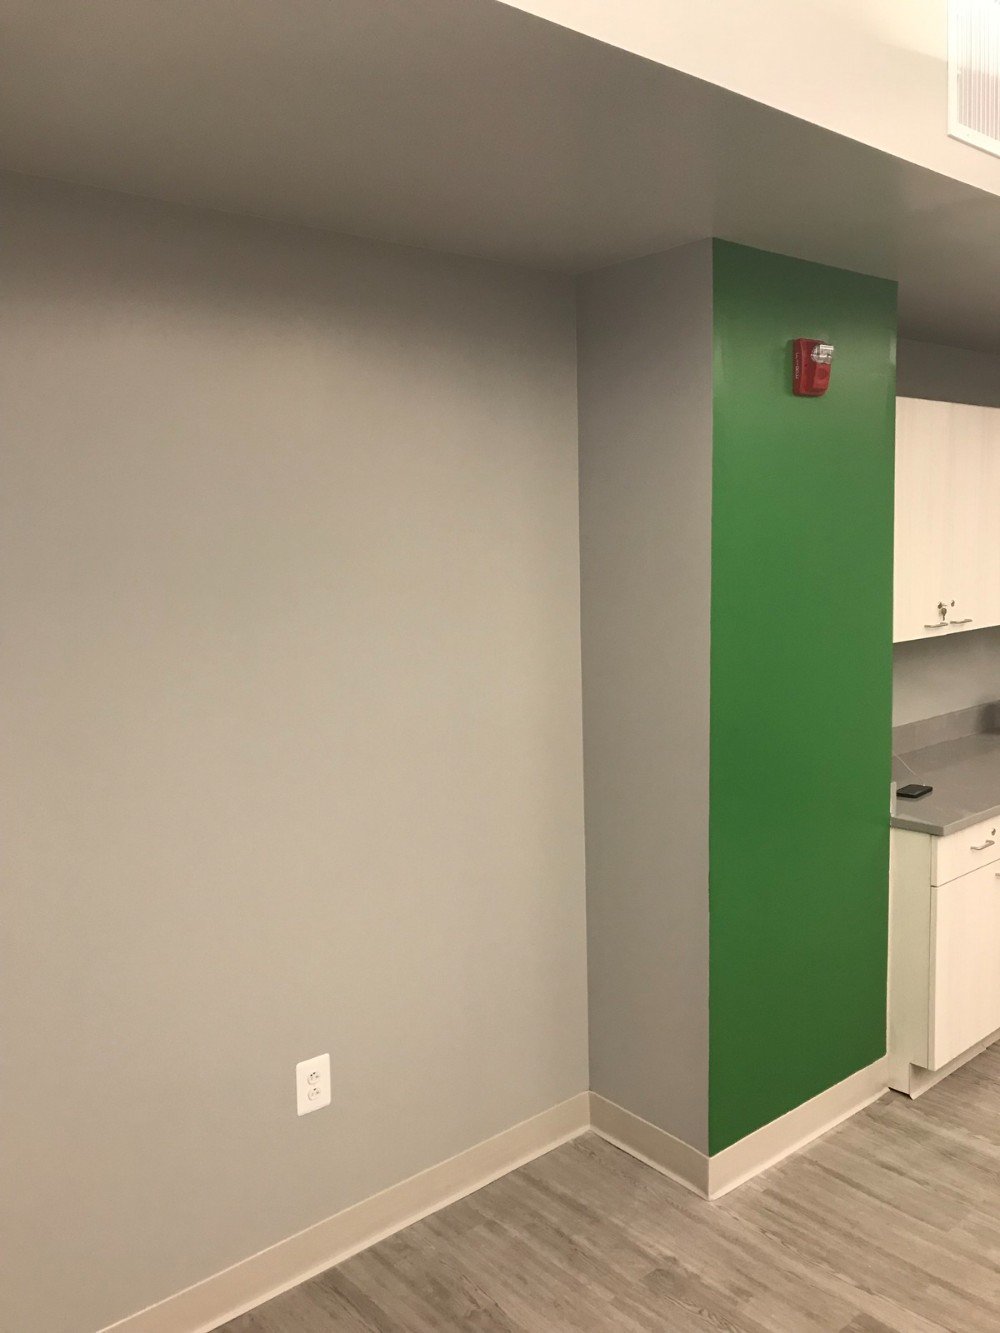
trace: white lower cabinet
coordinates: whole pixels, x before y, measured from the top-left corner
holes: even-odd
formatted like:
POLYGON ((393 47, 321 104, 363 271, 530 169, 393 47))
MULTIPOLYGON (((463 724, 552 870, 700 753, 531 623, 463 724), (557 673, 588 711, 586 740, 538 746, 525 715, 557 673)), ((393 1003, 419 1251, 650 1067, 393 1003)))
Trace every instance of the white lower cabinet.
POLYGON ((889 1046, 890 1086, 916 1096, 1000 1033, 1000 846, 982 847, 998 824, 978 825, 943 838, 902 830, 893 830, 890 906, 889 989, 889 1046))
POLYGON ((929 1069, 937 1071, 1000 1027, 1000 872, 994 863, 933 889, 931 901, 931 952, 929 1069))

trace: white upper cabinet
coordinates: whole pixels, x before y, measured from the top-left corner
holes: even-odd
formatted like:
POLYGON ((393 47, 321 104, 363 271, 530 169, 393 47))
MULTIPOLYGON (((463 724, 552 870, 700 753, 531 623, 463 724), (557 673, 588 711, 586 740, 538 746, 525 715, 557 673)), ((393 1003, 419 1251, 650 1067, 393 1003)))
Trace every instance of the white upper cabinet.
POLYGON ((898 641, 938 637, 1000 623, 1000 409, 904 398, 897 399, 895 509, 894 640, 898 641))

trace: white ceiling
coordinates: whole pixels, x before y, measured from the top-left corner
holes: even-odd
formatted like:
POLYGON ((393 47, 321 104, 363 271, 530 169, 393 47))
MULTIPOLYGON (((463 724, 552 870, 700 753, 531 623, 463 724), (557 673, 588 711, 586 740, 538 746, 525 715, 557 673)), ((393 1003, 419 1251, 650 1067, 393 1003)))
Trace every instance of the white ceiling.
POLYGON ((712 234, 900 279, 902 326, 908 335, 1000 352, 1000 199, 692 78, 489 0, 4 0, 0 0, 0 167, 166 199, 522 263, 577 271, 712 234))
POLYGON ((1000 194, 1000 159, 948 137, 948 0, 827 0, 811 8, 796 0, 612 0, 502 0, 512 6, 717 85, 956 180, 1000 194))

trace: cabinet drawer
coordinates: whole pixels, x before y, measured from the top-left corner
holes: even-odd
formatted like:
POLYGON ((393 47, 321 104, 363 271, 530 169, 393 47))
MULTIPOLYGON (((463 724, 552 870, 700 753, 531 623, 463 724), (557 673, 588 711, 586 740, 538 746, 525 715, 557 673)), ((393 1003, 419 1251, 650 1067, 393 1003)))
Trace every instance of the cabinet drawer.
POLYGON ((937 1070, 1000 1028, 1000 867, 993 863, 932 889, 931 912, 931 954, 929 1069, 937 1070))
POLYGON ((936 886, 942 885, 979 867, 1000 860, 1000 815, 946 836, 932 839, 931 872, 931 883, 936 886))

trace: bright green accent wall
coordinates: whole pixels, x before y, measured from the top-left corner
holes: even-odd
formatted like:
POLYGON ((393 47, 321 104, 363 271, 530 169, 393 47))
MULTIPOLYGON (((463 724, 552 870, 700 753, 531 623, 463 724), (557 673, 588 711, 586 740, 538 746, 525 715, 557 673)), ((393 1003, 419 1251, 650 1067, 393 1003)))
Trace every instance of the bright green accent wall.
POLYGON ((888 809, 891 756, 891 621, 896 292, 894 283, 716 241, 714 248, 714 411, 711 695, 710 924, 710 1152, 724 1148, 884 1054, 887 933, 888 809), (791 339, 820 337, 836 344, 831 389, 822 399, 797 399, 791 392, 791 339))

